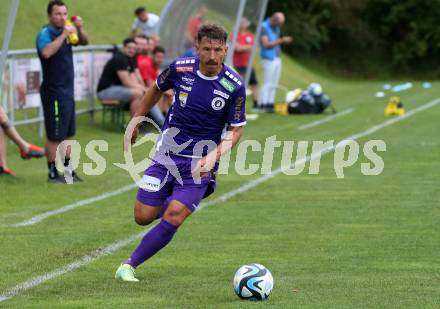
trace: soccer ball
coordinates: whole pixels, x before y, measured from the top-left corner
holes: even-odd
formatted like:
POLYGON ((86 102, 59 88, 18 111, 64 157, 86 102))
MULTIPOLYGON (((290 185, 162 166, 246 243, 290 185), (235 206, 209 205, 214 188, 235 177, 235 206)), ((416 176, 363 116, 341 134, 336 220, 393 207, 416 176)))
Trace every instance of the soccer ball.
POLYGON ((244 265, 238 269, 234 277, 233 283, 235 292, 241 299, 254 300, 266 300, 269 296, 273 288, 274 283, 272 275, 270 271, 261 264, 250 264, 248 265, 244 265))

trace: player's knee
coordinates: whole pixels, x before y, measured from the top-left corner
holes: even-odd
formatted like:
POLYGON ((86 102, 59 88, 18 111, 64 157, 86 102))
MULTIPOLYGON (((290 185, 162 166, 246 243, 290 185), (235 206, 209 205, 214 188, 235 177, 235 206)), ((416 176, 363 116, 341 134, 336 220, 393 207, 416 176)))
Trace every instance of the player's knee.
POLYGON ((179 226, 184 223, 185 218, 183 218, 177 215, 175 215, 172 213, 166 213, 163 218, 164 219, 168 222, 175 226, 179 226))
POLYGON ((137 224, 143 226, 147 225, 151 223, 157 218, 157 214, 153 211, 152 211, 145 206, 138 204, 136 204, 134 210, 134 219, 137 224))
POLYGON ((153 222, 155 218, 139 216, 134 216, 136 224, 143 226, 148 225, 153 222))
POLYGON ((180 226, 190 214, 189 210, 185 208, 186 209, 171 207, 169 207, 165 213, 163 217, 166 221, 176 226, 180 226))

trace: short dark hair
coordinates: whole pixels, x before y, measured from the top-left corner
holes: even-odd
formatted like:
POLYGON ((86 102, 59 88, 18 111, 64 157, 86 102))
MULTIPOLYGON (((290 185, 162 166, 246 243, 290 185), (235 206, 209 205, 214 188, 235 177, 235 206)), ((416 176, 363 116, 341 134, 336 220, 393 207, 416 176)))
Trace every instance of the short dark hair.
POLYGON ((123 44, 123 46, 125 46, 131 43, 134 43, 135 45, 135 41, 134 38, 130 38, 132 37, 124 39, 123 44))
POLYGON ((49 1, 47 8, 47 14, 50 15, 52 14, 53 7, 56 6, 65 6, 67 9, 67 5, 61 0, 53 0, 49 1))
POLYGON ((166 53, 165 49, 161 46, 156 46, 153 50, 152 54, 153 53, 154 54, 158 53, 162 53, 164 54, 166 53))
POLYGON ((212 40, 217 40, 223 43, 226 43, 228 34, 222 26, 214 24, 205 24, 203 25, 202 25, 197 34, 197 39, 198 43, 200 43, 204 37, 205 37, 212 40))
POLYGON ((139 7, 135 9, 134 14, 137 16, 146 11, 146 8, 144 7, 139 7))

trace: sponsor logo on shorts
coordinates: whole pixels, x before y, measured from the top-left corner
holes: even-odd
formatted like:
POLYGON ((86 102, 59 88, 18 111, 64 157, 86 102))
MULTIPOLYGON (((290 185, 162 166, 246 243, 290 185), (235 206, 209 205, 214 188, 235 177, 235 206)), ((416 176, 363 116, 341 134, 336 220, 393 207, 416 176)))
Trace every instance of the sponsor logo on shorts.
POLYGON ((220 84, 227 90, 231 93, 236 89, 236 87, 233 83, 229 81, 224 77, 220 80, 220 84))
POLYGON ((184 66, 180 67, 176 67, 176 72, 193 72, 193 67, 191 66, 184 66))
POLYGON ((212 100, 211 105, 214 110, 221 110, 225 105, 225 100, 221 97, 216 97, 212 100))
POLYGON ((230 96, 227 94, 221 91, 215 89, 213 93, 216 95, 218 95, 226 99, 229 99, 230 96))
POLYGON ((145 188, 150 191, 155 192, 159 191, 161 184, 161 183, 160 179, 148 175, 144 175, 143 177, 143 181, 145 185, 145 188))
POLYGON ((187 100, 188 96, 188 93, 186 92, 181 91, 179 94, 179 98, 180 104, 183 108, 184 106, 185 108, 187 100))

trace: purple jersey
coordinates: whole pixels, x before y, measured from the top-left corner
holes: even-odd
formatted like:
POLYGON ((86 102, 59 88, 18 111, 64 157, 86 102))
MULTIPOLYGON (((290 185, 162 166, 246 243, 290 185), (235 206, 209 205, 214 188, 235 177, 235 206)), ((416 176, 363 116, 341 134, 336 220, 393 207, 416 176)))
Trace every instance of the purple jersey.
POLYGON ((242 126, 246 124, 245 109, 246 92, 243 80, 232 69, 225 65, 217 76, 211 77, 205 76, 199 71, 199 58, 181 58, 175 60, 169 67, 160 74, 156 82, 157 87, 162 91, 173 88, 175 92, 172 105, 162 129, 162 133, 157 144, 157 150, 163 153, 168 152, 183 156, 196 157, 203 156, 221 142, 222 134, 228 126, 242 126))

